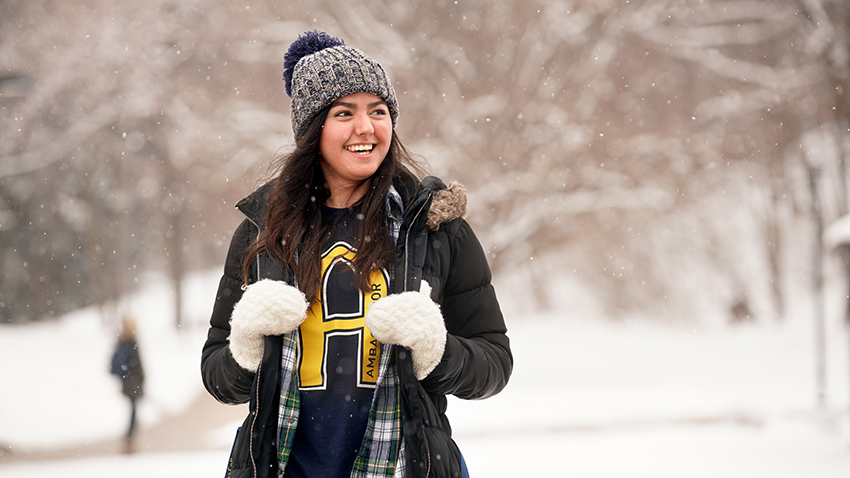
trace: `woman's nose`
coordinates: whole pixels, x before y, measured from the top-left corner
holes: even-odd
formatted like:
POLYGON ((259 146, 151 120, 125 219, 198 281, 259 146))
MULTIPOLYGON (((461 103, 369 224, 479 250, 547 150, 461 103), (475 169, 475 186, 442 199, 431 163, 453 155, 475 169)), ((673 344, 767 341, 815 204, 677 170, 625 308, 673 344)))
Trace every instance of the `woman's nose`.
POLYGON ((372 124, 371 120, 368 115, 364 114, 357 114, 355 120, 355 134, 359 136, 370 135, 374 132, 374 128, 372 124))

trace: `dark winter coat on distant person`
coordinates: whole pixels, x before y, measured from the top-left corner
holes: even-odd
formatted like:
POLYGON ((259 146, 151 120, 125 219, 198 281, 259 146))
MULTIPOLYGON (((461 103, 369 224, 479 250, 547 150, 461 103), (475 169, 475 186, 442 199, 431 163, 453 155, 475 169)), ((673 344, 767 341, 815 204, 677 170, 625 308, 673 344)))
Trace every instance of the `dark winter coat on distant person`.
POLYGON ((137 342, 131 338, 123 338, 117 345, 111 361, 111 374, 118 376, 121 380, 122 386, 122 394, 133 400, 141 398, 144 393, 144 372, 138 348, 137 342))
MULTIPOLYGON (((445 413, 449 394, 465 399, 482 399, 498 393, 508 382, 513 362, 505 325, 491 282, 491 275, 484 252, 468 223, 464 220, 466 197, 462 187, 457 185, 447 188, 438 178, 427 178, 420 184, 395 184, 404 205, 404 214, 395 252, 395 292, 418 291, 423 280, 432 286, 431 297, 440 307, 448 334, 442 360, 422 382, 416 379, 410 354, 405 347, 395 347, 394 352, 399 374, 406 470, 409 477, 430 477, 459 476, 460 452, 451 437, 451 428, 445 413)), ((232 477, 277 477, 276 441, 279 399, 281 391, 281 336, 265 336, 262 362, 256 374, 239 366, 228 349, 231 313, 243 294, 242 260, 249 245, 262 231, 269 188, 268 184, 240 202, 237 207, 247 217, 234 233, 218 290, 207 341, 204 347, 201 366, 204 386, 220 402, 234 404, 250 402, 250 411, 235 442, 231 465, 232 477)), ((264 279, 292 282, 292 272, 281 268, 268 255, 260 254, 248 282, 264 279)))

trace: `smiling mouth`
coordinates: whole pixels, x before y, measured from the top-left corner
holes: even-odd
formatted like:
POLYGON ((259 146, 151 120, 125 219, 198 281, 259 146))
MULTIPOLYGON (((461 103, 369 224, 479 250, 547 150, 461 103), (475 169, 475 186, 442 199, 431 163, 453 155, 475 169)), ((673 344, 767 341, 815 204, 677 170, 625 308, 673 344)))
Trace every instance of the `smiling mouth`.
POLYGON ((375 145, 371 144, 360 144, 358 145, 345 146, 345 149, 352 152, 356 154, 367 154, 373 151, 375 145))

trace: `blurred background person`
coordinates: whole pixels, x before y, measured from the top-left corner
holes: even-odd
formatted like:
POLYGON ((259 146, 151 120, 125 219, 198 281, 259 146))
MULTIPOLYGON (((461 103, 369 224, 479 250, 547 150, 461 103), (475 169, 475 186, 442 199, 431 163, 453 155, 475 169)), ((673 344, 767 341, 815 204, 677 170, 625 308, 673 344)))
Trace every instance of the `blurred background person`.
POLYGON ((129 317, 125 317, 122 323, 122 328, 111 362, 111 374, 118 376, 122 383, 122 394, 126 396, 130 403, 130 418, 123 449, 124 453, 131 453, 135 451, 134 444, 134 436, 136 424, 136 418, 137 402, 143 395, 144 376, 145 376, 137 342, 135 321, 129 317))

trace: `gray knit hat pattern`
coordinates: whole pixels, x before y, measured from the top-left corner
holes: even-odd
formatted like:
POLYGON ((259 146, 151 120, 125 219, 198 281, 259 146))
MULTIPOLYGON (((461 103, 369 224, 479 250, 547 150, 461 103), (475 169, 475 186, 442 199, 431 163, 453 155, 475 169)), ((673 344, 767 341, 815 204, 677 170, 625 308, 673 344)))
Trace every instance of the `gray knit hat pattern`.
MULTIPOLYGON (((337 44, 301 56, 290 72, 284 72, 284 79, 292 82, 287 84, 287 91, 291 97, 291 122, 296 141, 304 134, 307 125, 317 113, 341 97, 363 92, 373 94, 386 101, 393 126, 397 125, 398 105, 395 93, 387 74, 380 64, 357 49, 347 46, 340 40, 318 32, 309 32, 291 44, 288 55, 304 53, 305 43, 326 37, 334 40, 337 44)), ((290 62, 296 58, 289 58, 290 62)))

